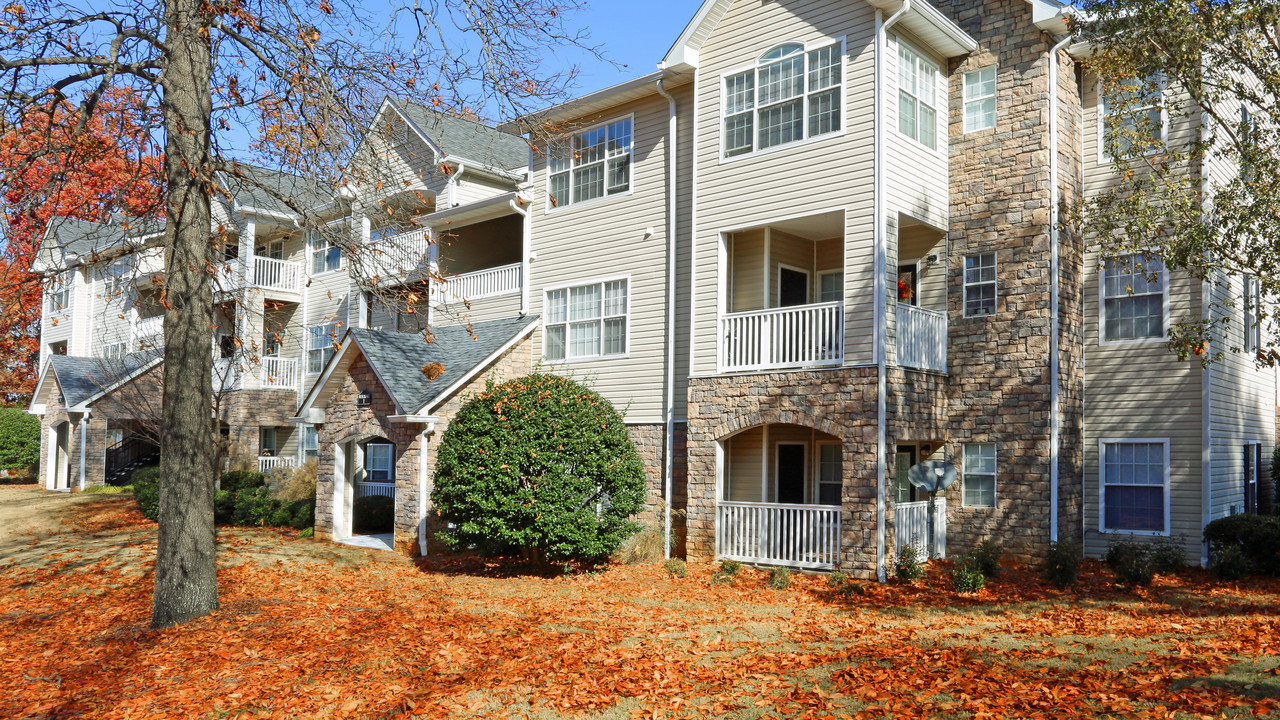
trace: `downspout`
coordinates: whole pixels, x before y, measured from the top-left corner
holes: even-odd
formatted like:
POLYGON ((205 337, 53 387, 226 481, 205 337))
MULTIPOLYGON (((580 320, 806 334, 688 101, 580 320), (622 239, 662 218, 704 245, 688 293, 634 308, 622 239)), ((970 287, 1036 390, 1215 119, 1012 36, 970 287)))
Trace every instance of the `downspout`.
POLYGON ((435 432, 436 422, 432 421, 425 424, 423 429, 419 436, 418 471, 419 478, 418 499, 418 530, 420 555, 426 556, 428 551, 427 524, 429 474, 428 473, 428 456, 429 438, 435 432))
POLYGON ((886 536, 887 400, 886 318, 885 281, 887 245, 886 236, 887 217, 884 182, 885 162, 885 55, 887 51, 887 32, 911 7, 911 0, 904 0, 901 8, 886 20, 882 20, 882 10, 876 10, 875 86, 874 193, 874 239, 875 245, 874 276, 874 292, 875 354, 877 369, 877 447, 876 464, 877 580, 886 582, 886 536))
POLYGON ((523 317, 529 313, 529 260, 531 247, 531 218, 529 210, 521 207, 522 196, 518 195, 508 203, 513 211, 522 216, 522 248, 521 307, 520 313, 523 317))
POLYGON ((1050 542, 1057 542, 1059 538, 1059 469, 1061 425, 1060 404, 1059 314, 1060 310, 1060 258, 1059 147, 1058 53, 1073 39, 1069 35, 1052 46, 1048 57, 1049 99, 1050 206, 1049 211, 1051 255, 1051 320, 1049 357, 1050 409, 1050 542))
POLYGON ((671 548, 673 484, 674 424, 675 340, 676 325, 675 310, 676 299, 677 209, 676 178, 677 162, 677 106, 675 98, 664 88, 664 79, 659 79, 656 84, 659 94, 666 98, 669 104, 668 153, 668 204, 667 241, 668 248, 667 267, 667 328, 666 349, 664 465, 663 469, 664 491, 664 557, 671 558, 671 548))
MULTIPOLYGON (((457 194, 457 190, 459 182, 466 169, 465 163, 457 163, 455 171, 450 176, 447 189, 447 196, 449 207, 458 207, 457 194)), ((448 161, 446 156, 446 162, 448 161)))
POLYGON ((82 416, 79 425, 80 432, 79 463, 79 487, 82 492, 85 488, 86 482, 87 435, 87 427, 90 420, 91 410, 86 410, 82 416))
MULTIPOLYGON (((1201 439, 1202 443, 1201 458, 1201 499, 1202 529, 1213 519, 1212 430, 1212 369, 1201 368, 1201 439)), ((1202 157, 1200 163, 1200 187, 1203 221, 1208 224, 1210 209, 1209 199, 1211 188, 1209 173, 1202 157)), ((1201 310, 1202 320, 1211 320, 1213 286, 1207 279, 1201 281, 1201 310)), ((1210 141, 1209 114, 1202 110, 1200 122, 1200 139, 1203 147, 1207 147, 1210 141)), ((1201 542, 1201 567, 1208 567, 1209 560, 1207 543, 1201 542)))

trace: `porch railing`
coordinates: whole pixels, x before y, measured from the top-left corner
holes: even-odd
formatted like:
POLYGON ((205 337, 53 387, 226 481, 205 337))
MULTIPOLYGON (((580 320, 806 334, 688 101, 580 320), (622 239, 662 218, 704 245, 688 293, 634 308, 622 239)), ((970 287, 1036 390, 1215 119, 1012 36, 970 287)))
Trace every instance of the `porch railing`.
POLYGON ((843 303, 833 302, 723 315, 720 320, 720 366, 725 371, 832 365, 843 363, 844 353, 843 303))
MULTIPOLYGON (((929 501, 920 501, 895 504, 895 551, 902 546, 909 544, 916 548, 920 558, 929 558, 928 549, 930 533, 929 501)), ((933 537, 933 558, 945 559, 947 526, 946 513, 946 498, 936 498, 935 521, 932 531, 933 537)))
POLYGON ((834 568, 838 561, 840 546, 840 506, 775 504, 736 502, 720 502, 717 509, 716 536, 716 550, 718 558, 773 565, 786 565, 800 568, 827 569, 834 568))
POLYGON ((395 483, 356 482, 355 487, 355 497, 358 498, 372 496, 378 496, 394 498, 395 483))
POLYGON ((298 373, 299 361, 293 358, 263 357, 262 362, 262 387, 274 388, 296 389, 298 385, 299 374, 298 373))
POLYGON ((897 346, 898 364, 902 366, 945 373, 947 364, 947 353, 948 323, 946 314, 906 304, 899 304, 897 315, 897 346))
POLYGON ((268 473, 274 470, 282 468, 290 469, 296 467, 296 459, 292 457, 268 456, 262 456, 258 458, 258 464, 259 472, 268 473))
POLYGON ((274 259, 268 257, 254 256, 253 277, 253 284, 260 288, 296 293, 301 291, 302 263, 274 259))
POLYGON ((374 274, 391 279, 406 277, 429 266, 431 241, 429 228, 420 228, 378 240, 370 244, 370 266, 374 274))
POLYGON ((474 300, 517 292, 521 289, 522 264, 517 263, 444 278, 444 282, 436 287, 433 299, 438 303, 445 303, 474 300))
MULTIPOLYGON (((139 318, 135 325, 135 337, 140 340, 148 338, 163 337, 163 327, 164 315, 158 315, 151 317, 139 318)), ((159 344, 156 341, 151 344, 159 344)))

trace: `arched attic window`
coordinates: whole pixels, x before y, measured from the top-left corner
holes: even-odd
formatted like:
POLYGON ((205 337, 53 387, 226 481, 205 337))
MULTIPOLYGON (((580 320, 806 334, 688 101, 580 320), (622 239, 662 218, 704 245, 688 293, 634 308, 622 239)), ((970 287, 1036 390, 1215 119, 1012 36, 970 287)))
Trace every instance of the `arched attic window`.
POLYGON ((838 132, 842 129, 843 83, 843 41, 838 41, 809 50, 799 43, 786 43, 770 49, 760 55, 754 68, 724 77, 723 90, 723 128, 725 157, 733 157, 838 132))

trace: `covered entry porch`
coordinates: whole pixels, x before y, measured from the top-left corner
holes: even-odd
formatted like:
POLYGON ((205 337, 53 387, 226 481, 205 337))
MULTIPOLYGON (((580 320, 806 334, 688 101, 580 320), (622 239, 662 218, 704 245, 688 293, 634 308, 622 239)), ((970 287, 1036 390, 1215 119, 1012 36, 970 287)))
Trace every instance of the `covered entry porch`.
POLYGON ((843 448, 841 439, 811 428, 786 424, 767 424, 746 429, 718 442, 718 491, 715 532, 716 557, 745 562, 813 569, 835 569, 840 552, 843 448))

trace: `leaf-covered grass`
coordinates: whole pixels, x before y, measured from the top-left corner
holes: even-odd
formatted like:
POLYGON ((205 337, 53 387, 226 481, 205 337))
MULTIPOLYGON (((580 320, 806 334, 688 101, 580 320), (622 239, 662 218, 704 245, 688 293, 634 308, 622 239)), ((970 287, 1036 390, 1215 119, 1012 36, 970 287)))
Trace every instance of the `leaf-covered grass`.
POLYGON ((99 497, 67 509, 59 533, 23 545, 12 563, 0 558, 0 653, 8 661, 0 679, 0 717, 377 717, 698 718, 907 717, 992 718, 1280 717, 1280 582, 1259 578, 1222 586, 1200 571, 1155 578, 1149 587, 1126 588, 1097 563, 1086 563, 1077 584, 1063 591, 1044 583, 1032 569, 1009 566, 977 593, 956 595, 946 563, 930 563, 926 577, 913 584, 859 584, 859 593, 842 592, 821 575, 792 573, 787 589, 767 588, 763 570, 741 567, 734 583, 712 584, 717 565, 690 562, 686 577, 673 576, 660 564, 610 567, 599 572, 547 578, 499 561, 471 558, 413 561, 297 538, 296 533, 268 530, 220 530, 222 608, 214 615, 162 633, 148 630, 154 525, 142 519, 126 498, 99 497))

